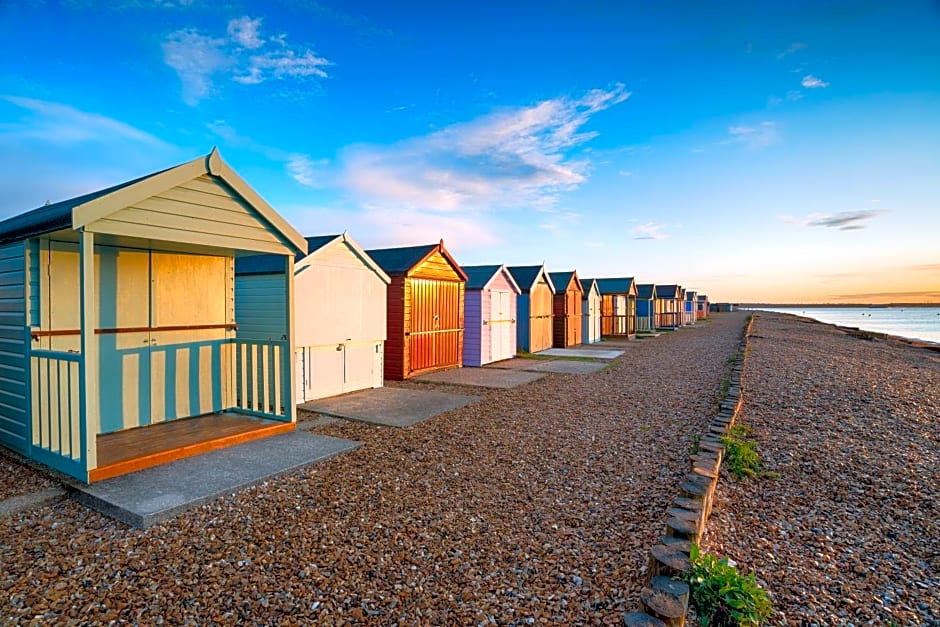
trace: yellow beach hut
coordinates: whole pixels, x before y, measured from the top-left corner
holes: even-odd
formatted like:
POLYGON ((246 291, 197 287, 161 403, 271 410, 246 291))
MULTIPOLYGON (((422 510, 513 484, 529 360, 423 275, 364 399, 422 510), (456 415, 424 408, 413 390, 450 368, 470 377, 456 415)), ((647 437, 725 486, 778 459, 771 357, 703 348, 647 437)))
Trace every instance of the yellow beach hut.
POLYGON ((292 277, 295 254, 305 252, 307 242, 222 160, 216 149, 207 156, 103 190, 42 207, 0 222, 0 417, 0 444, 85 482, 93 482, 228 445, 293 429, 296 419, 291 356, 293 352, 292 277), (234 307, 234 258, 261 253, 279 255, 284 265, 285 334, 276 340, 263 341, 240 339, 234 307))

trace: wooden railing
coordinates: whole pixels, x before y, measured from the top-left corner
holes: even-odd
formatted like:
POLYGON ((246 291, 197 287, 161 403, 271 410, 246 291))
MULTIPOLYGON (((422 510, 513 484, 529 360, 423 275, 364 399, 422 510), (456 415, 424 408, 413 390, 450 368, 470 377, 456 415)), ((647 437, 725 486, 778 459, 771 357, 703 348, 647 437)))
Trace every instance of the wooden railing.
POLYGON ((286 374, 292 366, 288 349, 288 343, 283 341, 264 341, 233 339, 231 343, 234 350, 233 368, 234 398, 235 408, 239 410, 281 420, 291 419, 288 406, 290 395, 287 385, 290 379, 286 374))
POLYGON ((84 364, 80 353, 32 349, 30 354, 31 418, 31 444, 36 458, 62 471, 79 477, 87 467, 86 461, 87 426, 82 414, 84 392, 82 384, 84 364))

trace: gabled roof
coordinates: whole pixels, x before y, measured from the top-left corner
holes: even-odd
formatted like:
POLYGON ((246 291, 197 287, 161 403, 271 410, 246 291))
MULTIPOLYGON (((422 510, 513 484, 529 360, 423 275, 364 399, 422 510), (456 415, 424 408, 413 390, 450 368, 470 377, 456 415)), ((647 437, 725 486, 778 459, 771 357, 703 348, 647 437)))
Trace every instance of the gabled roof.
POLYGON ((217 149, 213 148, 209 155, 123 183, 101 190, 38 208, 0 222, 0 243, 17 240, 65 229, 77 230, 133 204, 203 175, 209 175, 222 180, 231 188, 296 252, 306 252, 306 243, 301 235, 295 230, 236 173, 223 161, 217 149))
POLYGON ((505 265, 482 265, 478 266, 463 266, 463 269, 467 276, 466 290, 485 290, 493 279, 502 272, 504 272, 508 280, 515 290, 517 294, 522 292, 512 275, 508 270, 505 265))
POLYGON ((599 295, 599 288, 598 290, 596 279, 590 278, 585 279, 580 279, 581 286, 582 288, 583 298, 587 299, 589 295, 592 290, 596 291, 599 295))
POLYGON ((578 279, 576 271, 569 271, 565 272, 550 272, 549 276, 557 291, 567 291, 571 285, 575 285, 577 289, 583 293, 583 289, 578 279))
POLYGON ((680 286, 676 285, 661 285, 657 284, 656 286, 657 298, 664 299, 675 299, 679 297, 680 286))
POLYGON ((378 249, 372 249, 365 251, 389 276, 406 275, 414 268, 437 252, 441 254, 455 270, 460 277, 466 282, 467 277, 460 265, 455 261, 443 245, 443 239, 438 244, 378 249))
MULTIPOLYGON (((295 276, 311 263, 315 262, 318 253, 327 249, 334 243, 345 243, 355 252, 358 257, 386 283, 390 283, 390 278, 382 269, 345 231, 343 234, 306 237, 308 254, 298 253, 295 257, 295 276)), ((285 271, 283 256, 269 254, 240 257, 235 258, 235 275, 280 274, 285 271)))
POLYGON ((638 284, 637 286, 638 298, 646 300, 650 300, 656 298, 656 289, 654 284, 638 284))
POLYGON ((545 270, 544 264, 533 266, 513 266, 507 268, 519 287, 521 288, 522 293, 528 293, 536 284, 541 276, 544 276, 553 294, 557 291, 550 276, 545 270))
POLYGON ((685 299, 693 301, 696 300, 696 292, 692 290, 686 290, 685 293, 685 299))
POLYGON ((627 294, 636 293, 635 281, 633 277, 621 277, 619 278, 600 278, 596 279, 600 293, 603 294, 627 294))
POLYGON ((697 295, 697 300, 701 302, 707 302, 708 298, 707 295, 701 294, 699 295, 697 295))

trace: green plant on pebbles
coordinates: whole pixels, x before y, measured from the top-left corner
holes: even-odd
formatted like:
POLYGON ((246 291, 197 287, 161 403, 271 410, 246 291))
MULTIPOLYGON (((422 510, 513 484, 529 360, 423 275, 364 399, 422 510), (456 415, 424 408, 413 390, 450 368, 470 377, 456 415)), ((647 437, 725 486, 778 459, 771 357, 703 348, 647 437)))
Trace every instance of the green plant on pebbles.
POLYGON ((715 627, 748 627, 760 625, 771 616, 772 606, 766 591, 758 584, 753 572, 745 576, 740 574, 727 558, 701 552, 698 546, 692 544, 690 554, 690 569, 685 579, 689 583, 691 600, 702 626, 715 627))
POLYGON ((754 476, 761 472, 761 461, 756 449, 756 442, 746 438, 750 433, 750 428, 745 425, 734 425, 728 431, 726 435, 722 436, 721 440, 725 447, 725 458, 728 470, 737 478, 754 476))

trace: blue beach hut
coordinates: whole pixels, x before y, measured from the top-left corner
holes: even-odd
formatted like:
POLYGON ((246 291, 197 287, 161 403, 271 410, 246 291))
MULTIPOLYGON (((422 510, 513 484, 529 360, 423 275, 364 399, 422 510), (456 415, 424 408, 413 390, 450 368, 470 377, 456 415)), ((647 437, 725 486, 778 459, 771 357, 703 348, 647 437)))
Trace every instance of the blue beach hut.
POLYGON ((656 286, 653 284, 637 284, 637 326, 638 332, 651 332, 655 330, 656 326, 655 310, 656 292, 656 286))
POLYGON ((0 222, 0 428, 0 444, 85 482, 97 481, 230 444, 293 429, 296 419, 290 357, 293 353, 292 281, 294 254, 306 252, 306 241, 226 164, 215 149, 207 156, 90 194, 47 205, 0 222), (284 267, 285 335, 275 340, 254 342, 240 338, 234 310, 234 258, 259 253, 278 254, 284 267))

